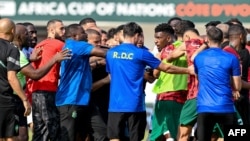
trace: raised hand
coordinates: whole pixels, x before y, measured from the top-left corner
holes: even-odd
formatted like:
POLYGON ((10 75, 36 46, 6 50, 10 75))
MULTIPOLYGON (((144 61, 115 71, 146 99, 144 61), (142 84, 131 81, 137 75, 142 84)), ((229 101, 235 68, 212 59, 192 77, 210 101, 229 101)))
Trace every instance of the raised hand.
POLYGON ((60 61, 71 59, 72 55, 72 54, 71 50, 67 49, 65 49, 61 51, 56 54, 55 54, 53 58, 54 58, 56 62, 62 62, 60 61))
POLYGON ((43 52, 43 47, 42 46, 40 47, 34 48, 30 56, 29 60, 32 61, 36 61, 40 59, 41 58, 42 50, 43 52))

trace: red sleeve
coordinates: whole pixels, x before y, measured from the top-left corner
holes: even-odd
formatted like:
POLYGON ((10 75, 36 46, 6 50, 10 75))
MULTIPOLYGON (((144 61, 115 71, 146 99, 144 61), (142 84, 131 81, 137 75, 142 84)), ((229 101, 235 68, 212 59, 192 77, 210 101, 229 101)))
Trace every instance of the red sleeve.
POLYGON ((230 53, 234 55, 238 58, 240 58, 239 54, 237 52, 234 48, 228 46, 223 49, 223 50, 230 53))

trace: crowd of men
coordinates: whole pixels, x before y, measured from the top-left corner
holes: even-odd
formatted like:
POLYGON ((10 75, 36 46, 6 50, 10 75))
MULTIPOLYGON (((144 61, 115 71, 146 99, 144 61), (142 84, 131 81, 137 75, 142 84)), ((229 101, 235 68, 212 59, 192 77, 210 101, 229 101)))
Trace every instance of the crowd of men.
POLYGON ((62 20, 54 19, 47 22, 47 38, 38 43, 36 26, 31 23, 14 23, 11 19, 5 18, 0 19, 0 121, 0 141, 26 141, 30 138, 35 141, 140 141, 144 138, 146 127, 145 87, 147 82, 154 83, 153 91, 156 97, 148 140, 153 141, 184 141, 195 140, 204 141, 217 140, 224 137, 222 130, 226 125, 249 124, 250 120, 249 114, 250 64, 250 31, 237 19, 233 18, 226 22, 218 21, 212 21, 205 24, 206 35, 200 35, 192 21, 175 17, 164 23, 158 24, 155 28, 154 40, 157 53, 153 54, 144 44, 143 28, 135 22, 128 22, 105 31, 99 27, 94 19, 86 18, 76 23, 65 26, 62 20), (32 132, 32 137, 28 137, 28 127, 32 132), (191 135, 192 130, 197 131, 195 137, 191 135))

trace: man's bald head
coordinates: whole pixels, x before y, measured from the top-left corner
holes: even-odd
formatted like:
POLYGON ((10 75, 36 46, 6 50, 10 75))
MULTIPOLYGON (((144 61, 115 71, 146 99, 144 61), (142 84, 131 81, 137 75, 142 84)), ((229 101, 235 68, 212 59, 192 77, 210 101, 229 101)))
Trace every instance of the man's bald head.
POLYGON ((97 31, 94 29, 88 29, 85 31, 87 35, 88 43, 89 43, 96 47, 100 47, 101 43, 101 33, 97 31))
POLYGON ((96 27, 90 27, 87 29, 85 30, 87 31, 89 29, 95 30, 101 34, 101 29, 99 27, 95 26, 96 27))
POLYGON ((100 32, 94 29, 88 29, 85 31, 88 36, 95 35, 101 36, 100 32))
POLYGON ((15 26, 16 30, 15 34, 25 33, 23 32, 27 31, 26 27, 24 25, 20 24, 16 24, 15 26))
POLYGON ((16 45, 22 47, 20 48, 24 47, 28 47, 29 43, 28 45, 29 38, 28 37, 28 32, 25 26, 21 24, 17 24, 15 25, 16 31, 14 39, 15 42, 18 42, 18 45, 16 45))
POLYGON ((7 39, 5 40, 12 41, 14 36, 15 30, 15 25, 13 21, 7 18, 4 18, 0 19, 0 38, 7 39))
POLYGON ((229 26, 230 25, 226 24, 220 23, 222 24, 218 24, 216 27, 220 29, 223 33, 223 38, 227 38, 230 36, 228 34, 229 26))

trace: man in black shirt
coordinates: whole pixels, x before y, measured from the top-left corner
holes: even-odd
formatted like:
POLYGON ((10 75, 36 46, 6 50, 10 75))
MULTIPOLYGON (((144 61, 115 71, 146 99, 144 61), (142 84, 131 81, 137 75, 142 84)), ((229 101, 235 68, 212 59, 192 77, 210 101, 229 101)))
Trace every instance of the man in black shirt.
POLYGON ((14 140, 14 135, 15 137, 17 132, 18 134, 18 130, 15 130, 16 122, 14 111, 15 111, 15 105, 13 101, 14 100, 13 95, 13 90, 15 91, 22 101, 25 108, 25 112, 24 115, 26 116, 30 114, 31 108, 31 107, 17 78, 16 73, 20 70, 19 57, 19 50, 10 43, 13 40, 15 31, 15 26, 14 22, 9 19, 5 18, 2 19, 0 19, 0 77, 1 75, 0 84, 0 136, 0 140, 4 139, 10 141, 14 140))

